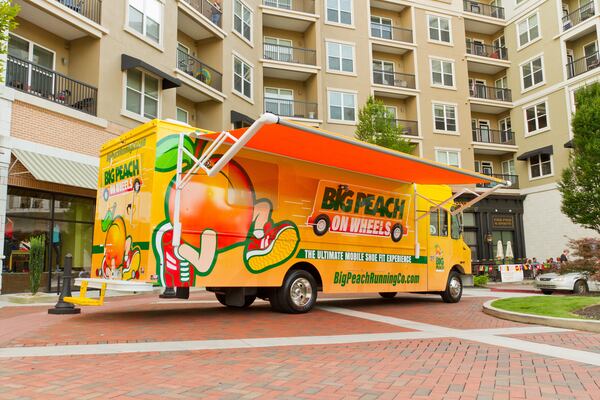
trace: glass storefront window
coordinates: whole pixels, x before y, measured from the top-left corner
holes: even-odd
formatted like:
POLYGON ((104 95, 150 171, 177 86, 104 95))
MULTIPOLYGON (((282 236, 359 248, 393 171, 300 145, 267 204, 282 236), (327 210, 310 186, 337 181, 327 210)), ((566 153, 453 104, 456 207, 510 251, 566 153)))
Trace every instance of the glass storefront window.
POLYGON ((59 221, 55 221, 51 234, 51 269, 63 268, 64 260, 65 255, 70 254, 73 256, 73 269, 91 271, 91 249, 93 230, 93 225, 88 223, 80 223, 59 221))
POLYGON ((12 272, 29 272, 29 244, 31 236, 46 235, 50 228, 50 222, 47 220, 9 216, 6 220, 4 244, 4 253, 5 257, 4 264, 7 271, 12 272))
POLYGON ((7 211, 7 215, 20 216, 32 218, 51 218, 51 194, 32 191, 24 189, 14 188, 11 187, 8 192, 7 211))
POLYGON ((94 213, 95 207, 93 199, 72 197, 61 195, 55 195, 54 200, 54 220, 61 220, 85 222, 89 222, 93 223, 94 219, 94 213))
POLYGON ((475 213, 469 212, 464 212, 463 215, 463 226, 466 227, 476 227, 476 224, 475 213))

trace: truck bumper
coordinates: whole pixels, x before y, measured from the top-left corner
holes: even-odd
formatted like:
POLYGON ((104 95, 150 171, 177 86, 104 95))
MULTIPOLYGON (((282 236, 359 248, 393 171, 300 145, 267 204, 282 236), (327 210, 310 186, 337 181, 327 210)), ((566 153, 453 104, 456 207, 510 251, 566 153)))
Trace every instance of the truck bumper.
POLYGON ((130 280, 128 281, 111 279, 91 278, 75 278, 75 286, 81 286, 82 281, 87 281, 87 287, 89 288, 102 289, 103 284, 106 284, 106 290, 125 292, 152 292, 154 288, 153 284, 145 282, 130 280))

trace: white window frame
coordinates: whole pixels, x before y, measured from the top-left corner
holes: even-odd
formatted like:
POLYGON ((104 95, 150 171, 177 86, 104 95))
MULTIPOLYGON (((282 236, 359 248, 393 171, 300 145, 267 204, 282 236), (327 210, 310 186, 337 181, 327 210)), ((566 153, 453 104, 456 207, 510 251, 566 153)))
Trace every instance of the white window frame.
POLYGON ((242 0, 233 0, 231 5, 232 7, 231 16, 232 14, 232 29, 231 27, 232 32, 249 45, 249 46, 254 47, 254 40, 253 42, 254 36, 253 30, 254 24, 254 12, 252 8, 247 3, 242 0), (242 16, 240 16, 242 23, 242 32, 238 32, 235 28, 235 20, 236 16, 235 11, 235 1, 239 1, 242 7, 242 16), (244 22, 243 17, 243 11, 245 7, 250 13, 250 28, 249 30, 250 34, 250 38, 246 38, 243 33, 244 22))
POLYGON ((460 136, 459 130, 458 107, 457 103, 442 102, 438 101, 432 101, 432 112, 433 132, 441 134, 460 136), (435 120, 436 118, 435 114, 435 110, 436 106, 444 106, 444 124, 447 128, 447 114, 446 107, 454 107, 454 115, 456 130, 452 131, 453 130, 440 130, 436 128, 435 120))
POLYGON ((351 125, 356 125, 358 121, 358 113, 359 109, 358 104, 358 92, 352 90, 332 88, 327 88, 327 110, 328 122, 331 123, 351 125), (344 114, 343 98, 343 95, 352 95, 354 98, 354 110, 355 108, 354 117, 355 117, 353 121, 346 120, 342 119, 336 119, 332 118, 331 113, 331 96, 330 98, 332 92, 341 93, 342 95, 342 118, 344 114))
POLYGON ((430 69, 430 82, 432 87, 445 89, 452 90, 456 90, 456 80, 455 65, 455 61, 451 59, 442 58, 434 57, 430 57, 429 61, 430 69), (443 83, 444 79, 444 63, 449 63, 451 66, 452 74, 451 72, 452 78, 452 86, 444 85, 443 83), (433 69, 433 65, 434 61, 440 62, 442 79, 442 83, 440 84, 435 83, 433 77, 434 70, 433 69))
POLYGON ((383 17, 378 15, 371 15, 369 19, 369 36, 372 38, 384 40, 394 40, 394 24, 392 19, 387 17, 383 17), (391 38, 389 39, 377 36, 373 36, 372 34, 373 28, 371 25, 374 21, 371 20, 374 18, 378 18, 380 22, 376 22, 379 26, 379 30, 383 30, 382 26, 389 26, 383 23, 384 20, 390 22, 389 29, 390 27, 390 34, 391 38))
POLYGON ((546 82, 546 78, 544 58, 544 53, 539 54, 519 64, 519 73, 520 79, 521 93, 525 93, 539 87, 543 86, 546 82), (533 83, 534 72, 533 69, 533 62, 538 59, 542 60, 541 61, 541 65, 542 79, 539 83, 533 83), (532 81, 532 85, 526 88, 525 89, 524 81, 523 66, 527 65, 525 64, 530 64, 531 70, 532 81))
POLYGON ((538 155, 530 157, 527 161, 528 171, 528 177, 530 181, 533 181, 546 178, 553 177, 554 173, 553 154, 549 154, 550 158, 549 163, 550 161, 550 167, 551 171, 550 174, 544 175, 542 173, 542 169, 541 154, 538 154, 538 155), (540 161, 540 176, 536 177, 532 177, 532 170, 531 172, 532 165, 531 161, 533 157, 537 157, 540 161))
MULTIPOLYGON (((286 117, 294 117, 295 95, 294 90, 289 88, 285 88, 270 86, 264 86, 263 97, 265 103, 264 108, 266 113, 266 99, 270 99, 274 101, 291 101, 291 115, 286 117), (291 99, 284 99, 279 97, 282 90, 286 90, 291 92, 291 99), (277 90, 278 94, 277 93, 277 98, 269 97, 267 95, 267 90, 277 90)), ((278 109, 280 109, 280 105, 278 103, 278 109)), ((281 116, 281 113, 276 114, 281 116)))
POLYGON ((517 175, 516 173, 516 169, 515 160, 513 159, 507 159, 509 160, 505 160, 501 161, 501 168, 502 174, 507 175, 517 175), (512 172, 511 174, 510 167, 509 167, 512 162, 512 172))
MULTIPOLYGON (((276 59, 272 61, 287 62, 292 62, 294 55, 293 40, 270 36, 264 36, 263 40, 264 42, 263 46, 266 45, 273 45, 277 46, 277 50, 273 52, 278 54, 276 59), (289 52, 287 53, 281 51, 281 47, 289 47, 289 52), (289 61, 281 60, 282 55, 289 56, 289 61), (285 41, 290 43, 290 47, 280 43, 280 42, 285 41), (267 40, 275 41, 275 43, 266 43, 267 40)), ((263 57, 265 57, 265 52, 263 48, 263 57)))
POLYGON ((155 0, 160 4, 161 8, 161 15, 159 23, 159 39, 158 43, 153 40, 146 35, 146 26, 145 15, 144 13, 143 26, 143 33, 138 32, 136 29, 132 28, 129 24, 129 16, 130 0, 128 0, 124 2, 125 4, 125 22, 123 28, 124 31, 131 34, 141 40, 154 47, 162 52, 164 52, 163 44, 164 40, 164 31, 165 23, 164 25, 165 15, 165 5, 164 0, 155 0))
MULTIPOLYGON (((185 109, 181 107, 176 107, 176 114, 177 112, 181 112, 185 113, 186 117, 186 121, 180 121, 180 120, 176 118, 177 121, 182 122, 188 124, 189 124, 189 116, 190 112, 185 109)), ((176 116, 177 118, 177 113, 176 116)))
POLYGON ((351 42, 347 42, 335 40, 331 40, 325 39, 326 61, 326 71, 329 73, 355 76, 357 75, 356 68, 356 47, 355 43, 351 42), (352 52, 352 71, 349 72, 347 71, 332 69, 330 68, 329 59, 329 44, 339 45, 340 57, 339 56, 340 64, 340 68, 342 68, 342 46, 347 46, 351 48, 352 52))
POLYGON ((451 18, 445 16, 434 14, 426 14, 427 24, 427 37, 429 42, 439 44, 450 46, 453 46, 452 23, 451 18), (442 32, 441 28, 437 28, 440 39, 432 39, 430 34, 431 34, 430 18, 438 18, 438 24, 440 27, 440 19, 444 19, 448 21, 449 35, 449 40, 448 42, 441 40, 441 32, 442 32))
POLYGON ((541 22, 540 15, 537 9, 535 11, 529 14, 523 18, 518 21, 515 25, 516 32, 517 46, 517 51, 519 51, 538 41, 542 39, 541 22), (531 26, 529 26, 529 19, 536 14, 537 21, 538 35, 535 39, 531 39, 530 34, 531 26), (521 23, 527 23, 527 31, 528 41, 522 44, 520 42, 520 38, 519 27, 521 23))
POLYGON ((144 116, 144 100, 145 76, 147 75, 158 80, 157 109, 157 114, 156 118, 160 119, 162 114, 162 79, 155 75, 142 69, 135 69, 142 73, 142 89, 141 93, 142 97, 141 108, 141 114, 136 114, 135 112, 127 110, 127 74, 128 70, 123 71, 122 78, 122 100, 121 115, 143 123, 150 121, 151 119, 144 116))
POLYGON ((462 163, 461 154, 461 149, 457 148, 438 147, 434 147, 434 153, 435 161, 441 164, 450 166, 452 165, 448 164, 442 162, 438 160, 438 152, 442 152, 447 154, 447 158, 449 159, 449 153, 457 153, 458 163, 458 168, 461 168, 462 163))
MULTIPOLYGON (((350 28, 355 29, 354 8, 354 0, 350 0, 350 17, 351 21, 350 24, 342 23, 342 22, 330 21, 328 18, 328 0, 323 0, 324 10, 324 23, 330 25, 334 25, 342 27, 350 28)), ((341 0, 335 0, 337 3, 338 8, 337 9, 338 21, 341 20, 340 16, 341 12, 340 3, 341 0)))
POLYGON ((528 137, 536 135, 551 130, 550 126, 549 109, 547 98, 542 98, 544 99, 539 99, 532 103, 530 103, 522 108, 523 112, 524 126, 524 137, 528 137), (528 127, 527 110, 531 108, 535 108, 536 120, 536 126, 538 125, 537 118, 538 120, 537 105, 545 104, 547 126, 546 127, 529 132, 528 127))
MULTIPOLYGON (((238 96, 252 104, 254 104, 254 65, 248 61, 237 52, 233 51, 232 64, 232 81, 231 85, 232 93, 238 96), (250 79, 251 97, 247 97, 243 92, 238 92, 235 88, 235 63, 236 59, 247 65, 250 69, 250 79)), ((242 91, 243 89, 243 85, 244 79, 242 74, 242 91)))

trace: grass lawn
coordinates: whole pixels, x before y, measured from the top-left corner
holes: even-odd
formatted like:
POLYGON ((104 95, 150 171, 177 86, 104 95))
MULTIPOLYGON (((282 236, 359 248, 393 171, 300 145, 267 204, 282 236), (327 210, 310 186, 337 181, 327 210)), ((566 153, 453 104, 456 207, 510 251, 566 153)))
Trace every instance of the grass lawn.
POLYGON ((531 297, 521 297, 500 299, 493 302, 491 306, 501 309, 509 311, 553 317, 587 319, 571 312, 595 304, 600 304, 600 296, 533 296, 531 297))

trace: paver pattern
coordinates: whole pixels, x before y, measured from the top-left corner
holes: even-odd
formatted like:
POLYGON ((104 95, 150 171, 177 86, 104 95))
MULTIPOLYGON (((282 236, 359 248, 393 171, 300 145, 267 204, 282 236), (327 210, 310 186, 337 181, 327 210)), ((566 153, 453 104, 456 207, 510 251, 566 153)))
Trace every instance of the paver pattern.
POLYGON ((574 332, 556 333, 551 333, 516 335, 505 335, 507 336, 529 341, 536 343, 543 343, 568 348, 592 352, 600 354, 600 334, 590 332, 572 331, 574 332))

